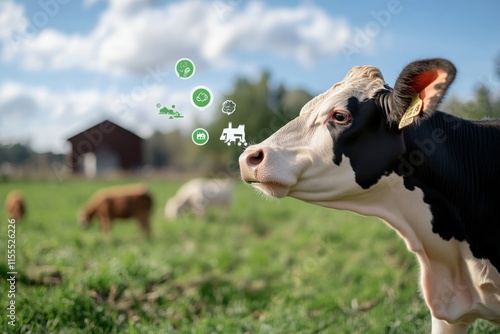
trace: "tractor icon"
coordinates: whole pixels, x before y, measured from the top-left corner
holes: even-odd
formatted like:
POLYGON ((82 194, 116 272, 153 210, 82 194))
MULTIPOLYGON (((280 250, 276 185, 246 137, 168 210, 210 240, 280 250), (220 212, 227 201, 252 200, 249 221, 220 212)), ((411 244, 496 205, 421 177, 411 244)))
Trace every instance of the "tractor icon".
POLYGON ((247 146, 247 143, 245 137, 245 125, 238 125, 238 127, 237 128, 233 128, 231 122, 229 122, 227 128, 224 128, 220 138, 221 142, 222 141, 229 146, 233 143, 237 143, 238 146, 247 146))

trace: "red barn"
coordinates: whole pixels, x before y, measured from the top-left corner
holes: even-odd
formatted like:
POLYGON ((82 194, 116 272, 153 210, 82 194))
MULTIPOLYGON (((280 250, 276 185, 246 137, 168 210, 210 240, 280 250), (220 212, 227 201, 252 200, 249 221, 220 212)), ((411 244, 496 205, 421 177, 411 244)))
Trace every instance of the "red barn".
POLYGON ((71 144, 71 151, 67 158, 68 165, 72 173, 82 173, 89 177, 93 177, 97 174, 119 171, 132 171, 142 166, 142 143, 143 139, 130 131, 108 120, 105 120, 67 139, 71 144))

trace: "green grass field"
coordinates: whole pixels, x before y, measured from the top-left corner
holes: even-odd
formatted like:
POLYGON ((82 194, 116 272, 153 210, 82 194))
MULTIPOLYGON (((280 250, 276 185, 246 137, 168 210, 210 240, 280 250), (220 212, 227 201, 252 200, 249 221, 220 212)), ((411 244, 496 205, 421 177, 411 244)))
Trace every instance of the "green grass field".
MULTIPOLYGON (((0 197, 2 203, 8 190, 21 189, 28 203, 28 217, 16 229, 16 267, 17 273, 15 327, 8 325, 8 313, 7 218, 3 209, 0 215, 1 314, 0 325, 2 332, 27 333, 430 333, 430 317, 417 288, 418 265, 415 258, 406 249, 402 240, 379 220, 313 206, 291 199, 268 201, 259 196, 248 186, 238 183, 235 203, 230 212, 210 211, 204 220, 189 216, 173 221, 163 218, 163 209, 166 199, 174 194, 181 182, 148 182, 156 201, 153 218, 153 240, 143 240, 137 224, 130 222, 116 222, 110 238, 105 238, 95 222, 89 230, 81 230, 76 218, 78 209, 94 191, 102 187, 124 182, 101 182, 70 181, 61 183, 5 183, 0 185, 0 197)), ((495 333, 499 329, 478 321, 469 333, 495 333)))

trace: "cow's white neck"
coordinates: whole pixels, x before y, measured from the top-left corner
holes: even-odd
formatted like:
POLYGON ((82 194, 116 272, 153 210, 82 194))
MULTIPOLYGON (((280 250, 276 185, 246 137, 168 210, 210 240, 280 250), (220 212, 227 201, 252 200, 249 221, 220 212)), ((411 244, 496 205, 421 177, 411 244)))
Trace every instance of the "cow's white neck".
POLYGON ((422 293, 434 317, 453 323, 471 323, 480 313, 485 318, 495 323, 500 315, 500 278, 495 269, 488 260, 477 260, 472 254, 467 243, 452 239, 448 241, 444 240, 437 234, 432 232, 432 214, 429 205, 424 202, 423 192, 418 188, 409 191, 404 185, 403 178, 394 173, 383 177, 378 183, 369 189, 364 191, 362 195, 358 194, 351 200, 347 197, 338 200, 314 202, 314 204, 335 209, 348 210, 362 215, 379 217, 395 230, 406 243, 408 249, 416 254, 420 265, 422 293))
POLYGON ((432 215, 430 211, 429 205, 424 202, 422 191, 417 188, 412 191, 405 188, 401 177, 393 173, 388 176, 383 176, 377 184, 351 198, 347 197, 326 202, 324 201, 316 202, 315 204, 335 209, 348 210, 362 215, 379 217, 395 230, 404 239, 409 250, 416 253, 420 252, 424 247, 421 241, 428 240, 431 242, 442 241, 438 236, 433 234, 431 225, 432 215))

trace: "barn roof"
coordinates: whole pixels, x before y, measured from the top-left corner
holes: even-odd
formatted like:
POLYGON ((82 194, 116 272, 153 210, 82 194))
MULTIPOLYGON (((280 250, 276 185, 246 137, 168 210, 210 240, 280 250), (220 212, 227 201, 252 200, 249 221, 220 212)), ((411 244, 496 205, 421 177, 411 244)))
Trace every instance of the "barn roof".
POLYGON ((144 139, 131 131, 122 127, 115 123, 107 119, 104 120, 86 129, 79 132, 68 138, 66 140, 71 142, 78 139, 82 134, 88 131, 90 131, 97 128, 97 129, 101 127, 102 126, 107 127, 111 125, 115 126, 115 128, 121 130, 119 131, 127 133, 132 136, 136 137, 140 140, 144 139))

